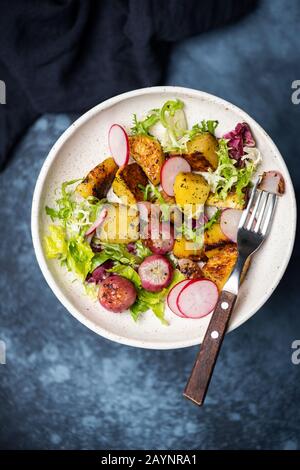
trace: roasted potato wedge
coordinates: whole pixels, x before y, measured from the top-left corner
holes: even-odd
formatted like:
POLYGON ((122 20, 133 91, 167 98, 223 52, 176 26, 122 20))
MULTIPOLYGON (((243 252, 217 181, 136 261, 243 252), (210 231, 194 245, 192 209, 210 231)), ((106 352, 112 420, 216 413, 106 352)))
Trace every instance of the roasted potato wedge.
POLYGON ((187 279, 198 279, 204 276, 201 269, 197 262, 193 261, 189 259, 180 259, 178 262, 177 267, 181 272, 187 279))
POLYGON ((220 208, 229 208, 242 210, 246 207, 247 198, 245 194, 244 200, 240 201, 237 194, 233 191, 234 192, 230 192, 224 200, 219 199, 217 195, 213 193, 210 193, 206 201, 206 205, 210 206, 214 206, 220 208))
POLYGON ((131 155, 142 168, 149 179, 156 187, 160 182, 160 172, 165 159, 160 143, 155 139, 151 137, 143 135, 137 135, 135 136, 130 136, 129 139, 130 151, 131 155))
POLYGON ((107 158, 102 162, 90 171, 85 178, 76 188, 76 192, 85 198, 92 196, 96 197, 99 199, 106 197, 107 193, 111 186, 116 173, 118 168, 113 158, 107 158))
POLYGON ((218 156, 216 152, 218 149, 218 144, 217 140, 213 135, 208 132, 205 132, 194 137, 191 141, 187 142, 187 148, 188 154, 193 154, 197 153, 203 156, 209 163, 212 169, 215 170, 218 165, 218 156))
POLYGON ((187 142, 187 151, 180 154, 176 151, 168 153, 173 156, 177 155, 181 156, 187 160, 191 166, 193 171, 206 171, 209 169, 215 170, 218 165, 218 157, 216 152, 218 149, 218 143, 216 138, 212 134, 208 133, 202 133, 204 134, 199 134, 192 139, 191 141, 187 142))
POLYGON ((198 210, 200 205, 204 205, 208 196, 209 192, 209 186, 205 179, 200 174, 180 172, 176 177, 174 185, 175 200, 179 207, 185 212, 192 216, 196 214, 198 210))
POLYGON ((205 230, 204 235, 204 241, 205 247, 206 249, 210 247, 210 248, 217 247, 224 244, 229 242, 229 240, 223 233, 220 226, 220 223, 216 222, 207 230, 205 230))
POLYGON ((212 167, 208 161, 202 154, 196 152, 194 153, 180 155, 187 160, 190 165, 192 170, 201 172, 203 171, 207 171, 212 168, 212 167))
POLYGON ((238 253, 236 244, 232 243, 228 243, 223 246, 210 251, 205 251, 206 256, 208 257, 208 261, 206 263, 202 268, 203 275, 207 278, 215 282, 220 291, 222 289, 230 274, 236 262, 238 253))
POLYGON ((198 244, 200 243, 197 243, 190 241, 183 237, 176 239, 174 244, 173 251, 174 255, 178 258, 187 258, 192 260, 197 261, 201 260, 203 256, 203 247, 198 244))
POLYGON ((140 166, 136 163, 126 165, 125 167, 119 169, 117 172, 114 180, 112 186, 114 193, 121 199, 124 204, 132 205, 139 201, 144 201, 144 196, 142 191, 139 187, 139 185, 146 186, 148 182, 148 180, 144 172, 140 166))
POLYGON ((112 243, 128 243, 137 240, 139 237, 139 215, 137 206, 132 206, 128 207, 124 205, 113 203, 107 205, 108 213, 106 218, 96 236, 103 242, 112 243))

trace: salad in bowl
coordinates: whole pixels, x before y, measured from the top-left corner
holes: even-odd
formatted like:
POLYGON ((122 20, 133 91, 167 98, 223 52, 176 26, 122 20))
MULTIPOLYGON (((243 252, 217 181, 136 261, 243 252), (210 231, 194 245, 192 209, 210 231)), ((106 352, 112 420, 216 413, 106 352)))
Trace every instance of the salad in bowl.
MULTIPOLYGON (((168 324, 164 314, 166 302, 174 314, 183 319, 201 318, 214 310, 219 293, 230 274, 237 258, 237 227, 243 210, 246 206, 253 177, 261 162, 261 155, 248 124, 241 122, 224 134, 218 135, 218 120, 205 120, 188 127, 183 100, 167 100, 161 107, 150 110, 146 116, 133 115, 133 126, 126 130, 121 123, 112 123, 108 135, 109 152, 104 160, 86 174, 63 183, 57 192, 55 205, 44 207, 49 219, 48 231, 44 238, 44 250, 48 259, 56 259, 83 284, 86 294, 93 297, 108 313, 129 314, 137 322, 142 314, 149 310, 164 324, 168 324)), ((284 189, 282 176, 277 172, 268 172, 263 183, 282 193, 284 189)))

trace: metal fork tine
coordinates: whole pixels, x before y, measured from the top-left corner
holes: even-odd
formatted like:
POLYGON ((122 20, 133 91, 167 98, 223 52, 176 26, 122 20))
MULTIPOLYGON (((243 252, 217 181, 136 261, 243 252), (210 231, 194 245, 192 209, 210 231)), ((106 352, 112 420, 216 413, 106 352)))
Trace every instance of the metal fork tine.
POLYGON ((274 194, 269 194, 268 200, 270 201, 266 211, 266 215, 265 216, 263 225, 260 231, 263 236, 266 236, 271 225, 270 223, 273 217, 274 212, 278 197, 274 194))
POLYGON ((259 229, 260 226, 263 219, 263 218, 267 205, 269 193, 263 192, 262 198, 261 199, 261 203, 259 209, 259 214, 255 224, 255 226, 253 230, 256 233, 258 233, 259 229))
POLYGON ((259 206, 262 195, 262 191, 257 192, 258 194, 256 199, 254 207, 248 222, 246 227, 248 231, 249 230, 250 230, 254 221, 257 211, 257 210, 259 206))
POLYGON ((239 227, 243 227, 248 216, 251 208, 252 208, 253 202, 255 195, 257 192, 257 188, 261 178, 258 178, 254 186, 253 187, 249 201, 246 209, 244 210, 239 223, 239 227))

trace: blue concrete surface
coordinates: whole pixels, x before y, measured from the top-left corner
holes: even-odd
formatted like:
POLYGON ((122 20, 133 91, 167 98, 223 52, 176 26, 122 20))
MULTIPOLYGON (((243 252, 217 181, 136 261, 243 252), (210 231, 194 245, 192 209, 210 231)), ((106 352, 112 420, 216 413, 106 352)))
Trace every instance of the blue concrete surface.
MULTIPOLYGON (((30 233, 30 205, 35 182, 45 157, 52 145, 72 120, 69 115, 43 116, 29 131, 16 150, 12 163, 0 177, 1 264, 0 279, 1 304, 0 337, 7 344, 7 365, 0 365, 0 447, 12 449, 227 449, 300 449, 300 367, 291 363, 291 342, 300 338, 300 317, 298 269, 300 249, 297 245, 287 272, 273 296, 257 315, 227 337, 213 378, 205 407, 199 410, 180 396, 198 348, 169 351, 150 351, 130 348, 110 342, 92 333, 65 311, 47 286, 35 260, 30 233)), ((234 25, 183 42, 174 48, 168 73, 167 83, 191 87, 214 93, 244 108, 268 131, 278 145, 288 165, 297 191, 300 183, 299 142, 300 107, 291 103, 291 82, 300 78, 299 54, 300 50, 299 24, 300 6, 298 0, 264 0, 253 14, 234 25)))

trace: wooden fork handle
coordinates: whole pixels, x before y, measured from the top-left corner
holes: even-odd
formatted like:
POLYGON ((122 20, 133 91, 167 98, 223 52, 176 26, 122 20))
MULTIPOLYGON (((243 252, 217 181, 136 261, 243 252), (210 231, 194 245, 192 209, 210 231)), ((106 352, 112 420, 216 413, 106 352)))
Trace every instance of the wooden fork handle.
POLYGON ((199 351, 189 379, 184 392, 184 396, 200 406, 203 404, 211 378, 222 343, 224 337, 228 326, 229 321, 237 296, 227 291, 222 291, 211 319, 202 344, 199 351))

